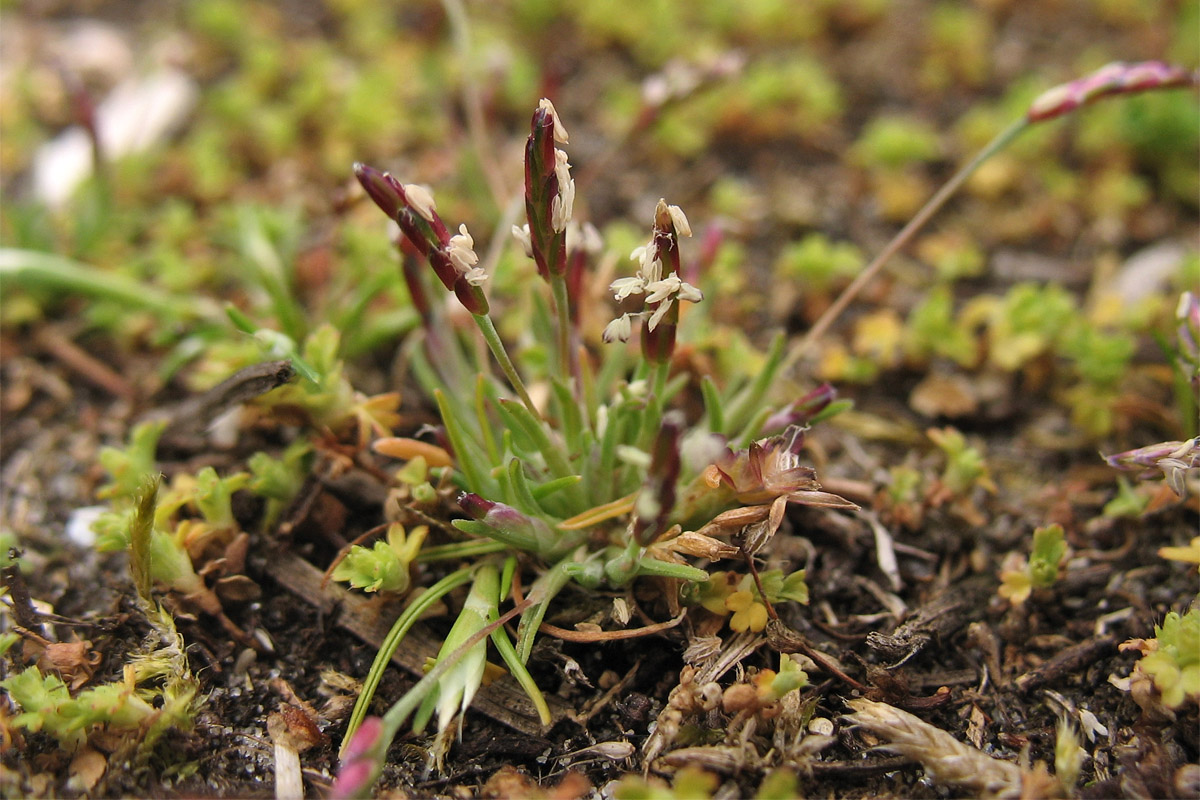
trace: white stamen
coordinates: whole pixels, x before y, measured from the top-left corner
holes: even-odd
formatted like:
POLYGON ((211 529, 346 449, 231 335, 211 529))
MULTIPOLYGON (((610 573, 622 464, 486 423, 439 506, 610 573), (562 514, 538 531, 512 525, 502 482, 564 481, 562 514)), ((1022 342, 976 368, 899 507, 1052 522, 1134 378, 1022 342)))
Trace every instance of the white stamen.
POLYGON ((417 213, 427 221, 432 222, 436 206, 432 195, 428 189, 416 184, 409 184, 403 186, 406 201, 417 213))
POLYGON ((653 331, 661 320, 666 314, 674 301, 674 298, 670 297, 663 300, 650 317, 647 324, 648 330, 653 331))
POLYGON ((650 292, 644 300, 648 303, 654 303, 662 301, 672 295, 677 293, 682 283, 676 274, 671 274, 667 278, 648 284, 645 288, 650 292))
POLYGON ((698 288, 685 282, 681 282, 679 290, 677 294, 678 299, 682 301, 687 301, 695 303, 703 301, 703 294, 698 288))
POLYGON ((532 258, 533 256, 529 225, 526 224, 522 226, 512 225, 512 234, 516 240, 520 243, 526 256, 532 258))
MULTIPOLYGON (((447 250, 447 254, 455 268, 461 273, 468 274, 476 271, 482 274, 482 270, 477 268, 479 259, 473 248, 474 242, 464 223, 459 228, 460 233, 450 238, 447 250)), ((486 276, 476 279, 481 282, 486 276)))
POLYGON ((575 195, 575 184, 570 175, 570 167, 567 154, 561 150, 555 149, 555 172, 559 186, 559 193, 551 202, 551 222, 554 232, 559 233, 564 231, 573 214, 573 206, 575 195))
POLYGON ((602 339, 606 342, 610 343, 614 341, 618 341, 625 342, 629 340, 632 330, 630 314, 622 314, 621 316, 611 321, 606 327, 602 334, 602 339))
POLYGON ((620 301, 633 294, 643 294, 646 288, 645 281, 639 277, 625 277, 613 281, 610 285, 610 290, 613 291, 615 300, 620 301))
POLYGON ((551 115, 553 122, 553 137, 556 142, 563 144, 569 144, 569 136, 558 115, 551 101, 546 98, 542 98, 539 102, 539 108, 547 110, 551 115))
POLYGON ((689 223, 684 213, 679 206, 673 205, 668 205, 667 209, 675 229, 676 233, 688 237, 692 237, 692 232, 689 223))

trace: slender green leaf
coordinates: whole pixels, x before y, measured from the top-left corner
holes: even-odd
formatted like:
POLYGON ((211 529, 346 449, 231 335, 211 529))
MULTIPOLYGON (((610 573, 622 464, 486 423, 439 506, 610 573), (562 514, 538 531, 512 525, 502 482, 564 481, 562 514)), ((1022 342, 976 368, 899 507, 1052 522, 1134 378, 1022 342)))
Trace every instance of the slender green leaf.
POLYGON ((392 656, 404 637, 421 615, 451 591, 471 581, 472 573, 471 568, 463 568, 447 575, 411 601, 389 631, 376 655, 351 714, 340 754, 344 755, 345 748, 366 716, 372 699, 384 672, 392 656))

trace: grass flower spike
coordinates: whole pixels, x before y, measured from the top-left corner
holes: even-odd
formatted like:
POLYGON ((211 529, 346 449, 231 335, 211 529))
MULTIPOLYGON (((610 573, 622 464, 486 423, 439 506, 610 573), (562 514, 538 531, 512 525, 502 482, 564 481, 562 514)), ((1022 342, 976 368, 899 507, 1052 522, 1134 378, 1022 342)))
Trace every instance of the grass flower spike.
POLYGON ((691 236, 691 229, 683 210, 660 199, 655 210, 653 232, 649 243, 634 250, 630 258, 640 265, 635 276, 618 279, 609 286, 619 304, 633 297, 642 297, 642 308, 622 314, 606 327, 603 337, 606 342, 627 341, 631 333, 633 317, 646 318, 642 341, 642 352, 648 360, 658 363, 667 362, 674 350, 680 301, 699 302, 704 298, 700 290, 681 279, 678 236, 691 236))
POLYGON ((1106 96, 1150 90, 1190 86, 1200 82, 1200 73, 1156 61, 1135 63, 1113 62, 1082 78, 1059 85, 1044 92, 1033 101, 1027 113, 1028 119, 1032 122, 1047 120, 1059 117, 1106 96))
POLYGON ((473 315, 486 315, 489 309, 488 300, 480 287, 487 275, 478 266, 478 256, 473 250, 474 242, 465 225, 460 225, 459 234, 452 236, 437 213, 434 199, 428 190, 416 184, 404 185, 387 173, 357 162, 354 166, 355 174, 365 191, 382 210, 398 223, 404 235, 416 250, 424 256, 445 288, 452 292, 473 315))

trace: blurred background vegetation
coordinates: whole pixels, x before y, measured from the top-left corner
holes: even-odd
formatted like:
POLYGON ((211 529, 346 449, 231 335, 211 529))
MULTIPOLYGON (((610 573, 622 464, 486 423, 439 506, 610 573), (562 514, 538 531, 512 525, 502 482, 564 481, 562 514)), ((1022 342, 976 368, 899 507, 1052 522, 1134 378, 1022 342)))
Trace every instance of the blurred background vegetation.
MULTIPOLYGON (((446 2, 292 1, 94 2, 5 3, 0 82, 0 244, 6 249, 0 330, 10 345, 49 321, 90 352, 103 352, 145 399, 180 376, 187 391, 205 388, 263 355, 257 343, 233 331, 220 308, 230 300, 254 321, 300 341, 326 320, 341 331, 340 349, 365 392, 383 390, 394 347, 416 323, 382 222, 354 184, 349 165, 358 159, 435 188, 443 217, 470 224, 481 252, 498 247, 493 291, 509 300, 501 332, 517 336, 533 311, 522 298, 533 267, 507 239, 512 203, 521 188, 521 149, 538 97, 551 96, 569 129, 580 200, 575 217, 596 223, 608 243, 600 271, 622 270, 660 195, 683 207, 698 231, 722 231, 713 264, 700 280, 723 324, 699 337, 729 364, 754 363, 769 327, 803 332, 864 263, 956 167, 1017 116, 1040 91, 1115 60, 1164 59, 1193 67, 1198 61, 1198 2, 1062 0, 1046 3, 857 0, 684 5, 663 0, 446 2), (102 169, 90 179, 77 126, 123 91, 178 109, 153 136, 149 120, 102 147, 102 169), (71 158, 46 143, 76 137, 71 158)), ((1094 440, 1121 433, 1118 386, 1148 334, 1167 335, 1177 292, 1200 281, 1196 247, 1200 115, 1193 93, 1176 90, 1107 103, 1029 132, 984 168, 805 365, 805 374, 849 385, 904 370, 1020 371, 1056 361, 1068 377, 1050 387, 1061 402, 1100 406, 1072 410, 1074 425, 1094 440)), ((936 418, 954 404, 943 399, 925 409, 936 418)))

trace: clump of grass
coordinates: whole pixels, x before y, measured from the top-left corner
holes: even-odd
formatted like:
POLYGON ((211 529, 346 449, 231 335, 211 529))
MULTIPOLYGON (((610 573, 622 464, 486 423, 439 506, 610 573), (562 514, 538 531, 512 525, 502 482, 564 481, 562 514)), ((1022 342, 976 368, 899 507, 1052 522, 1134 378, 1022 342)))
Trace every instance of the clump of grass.
MULTIPOLYGON (((625 586, 636 580, 652 580, 667 588, 667 604, 678 609, 680 584, 733 587, 728 577, 716 583, 684 556, 722 557, 721 522, 739 532, 741 544, 774 534, 786 502, 850 508, 844 500, 820 492, 811 470, 798 462, 804 428, 829 406, 798 401, 772 410, 768 390, 780 367, 791 365, 886 262, 978 166, 1032 124, 1054 118, 1103 95, 1193 83, 1195 75, 1158 64, 1114 66, 1040 96, 1022 119, 999 136, 932 199, 786 356, 779 341, 758 377, 744 386, 724 387, 704 378, 704 415, 691 426, 669 408, 681 385, 670 369, 679 331, 699 313, 703 294, 683 277, 680 240, 692 232, 683 210, 659 201, 649 242, 632 253, 638 272, 610 285, 619 311, 600 337, 609 344, 625 342, 639 326, 641 359, 631 361, 619 346, 594 355, 595 334, 581 324, 577 305, 587 273, 588 250, 572 220, 575 189, 566 152, 567 134, 549 101, 543 99, 533 117, 525 161, 525 223, 513 232, 550 290, 534 332, 547 342, 545 362, 526 364, 510 356, 491 318, 491 304, 484 287, 488 277, 465 224, 453 235, 427 190, 360 164, 355 174, 375 203, 400 226, 403 275, 422 317, 423 351, 414 355, 416 373, 441 410, 440 442, 453 461, 450 480, 462 488, 457 504, 470 519, 454 522, 466 534, 495 542, 496 556, 484 556, 421 596, 422 602, 469 582, 472 590, 433 670, 381 719, 362 726, 370 691, 360 697, 344 747, 345 764, 335 791, 345 795, 365 792, 378 772, 393 735, 419 705, 418 729, 436 704, 443 729, 479 686, 484 637, 490 636, 509 667, 538 701, 524 664, 551 600, 571 581, 585 588, 625 586), (499 385, 489 365, 473 359, 432 295, 421 259, 469 313, 505 383, 499 385), (500 605, 511 593, 521 616, 515 647, 500 626, 500 605), (521 571, 511 555, 529 556, 537 572, 526 597, 512 592, 521 571), (544 383, 544 402, 534 402, 529 377, 544 383)), ((983 459, 955 431, 930 432, 948 460, 942 482, 953 495, 990 484, 983 459)), ((760 589, 695 594, 733 613, 738 626, 753 630, 767 604, 760 589)), ((990 783, 958 745, 956 766, 940 768, 950 781, 994 791, 1021 785, 1016 767, 987 765, 990 771, 1013 769, 990 783)), ((404 613, 372 669, 372 685, 415 615, 404 613)), ((863 707, 861 724, 874 724, 871 709, 863 707)))
MULTIPOLYGON (((533 116, 526 152, 525 223, 512 231, 547 287, 545 323, 534 330, 545 338, 547 359, 523 364, 522 350, 511 357, 492 320, 493 304, 483 289, 488 279, 465 224, 453 235, 428 191, 361 164, 355 171, 370 197, 401 227, 402 272, 422 316, 423 349, 413 355, 417 375, 439 406, 442 423, 436 435, 450 461, 441 474, 461 489, 456 503, 467 518, 452 523, 470 538, 438 546, 437 558, 456 558, 490 540, 496 549, 420 594, 424 604, 467 582, 471 592, 438 657, 447 670, 420 705, 415 724, 421 729, 436 706, 442 730, 467 705, 480 684, 485 632, 539 707, 546 709, 524 666, 548 607, 567 584, 620 589, 636 581, 655 581, 676 613, 684 601, 680 586, 706 584, 711 574, 689 559, 718 560, 740 552, 716 537, 755 528, 766 539, 779 527, 786 502, 849 508, 852 504, 820 490, 812 469, 800 463, 804 426, 831 409, 833 393, 826 388, 782 406, 772 405, 769 391, 782 358, 782 339, 755 380, 723 387, 704 376, 705 414, 691 426, 671 406, 687 375, 672 373, 679 332, 703 312, 703 294, 684 278, 682 240, 692 234, 684 211, 661 200, 656 206, 649 241, 631 254, 637 271, 611 283, 617 314, 601 332, 585 326, 579 307, 589 273, 584 231, 573 219, 574 185, 566 152, 567 134, 550 101, 543 100, 533 116), (466 308, 504 383, 469 350, 433 298, 430 274, 466 308), (495 623, 510 596, 523 609, 515 643, 495 623), (523 603, 515 588, 526 580, 514 554, 536 569, 523 603), (625 345, 640 329, 638 354, 625 345), (465 659, 454 667, 446 660, 462 650, 465 659), (721 516, 739 507, 749 511, 744 517, 721 516), (537 404, 531 386, 547 399, 537 404)), ((353 716, 347 741, 352 743, 371 697, 370 686, 415 617, 406 611, 380 654, 353 716)), ((765 577, 773 601, 805 598, 802 575, 765 577)), ((370 749, 380 755, 414 703, 403 700, 384 717, 385 727, 370 749)), ((417 441, 384 439, 375 444, 379 450, 410 458, 428 453, 417 441)), ((742 592, 750 601, 731 625, 752 625, 752 592, 742 592)))

